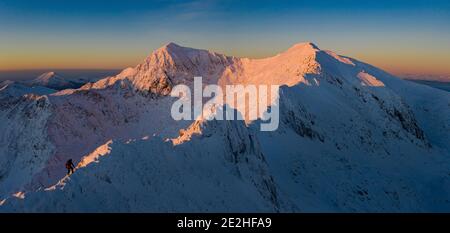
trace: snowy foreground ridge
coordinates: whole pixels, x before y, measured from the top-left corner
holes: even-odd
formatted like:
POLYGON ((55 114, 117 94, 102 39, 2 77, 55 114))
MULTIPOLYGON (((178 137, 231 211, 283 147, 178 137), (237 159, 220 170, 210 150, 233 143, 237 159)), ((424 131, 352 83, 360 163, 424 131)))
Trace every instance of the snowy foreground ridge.
POLYGON ((0 90, 0 212, 450 212, 450 93, 401 80, 371 65, 321 49, 311 43, 300 43, 273 57, 262 59, 252 59, 231 57, 204 50, 192 49, 170 43, 155 51, 136 67, 126 69, 117 75, 86 84, 80 88, 50 92, 12 83, 5 83, 0 90), (173 87, 178 84, 192 85, 195 76, 202 76, 205 83, 222 85, 233 84, 280 84, 279 99, 280 119, 278 131, 259 132, 260 121, 174 121, 170 114, 171 104, 177 100, 169 95, 173 87), (64 163, 71 157, 77 166, 75 173, 67 178, 64 163))

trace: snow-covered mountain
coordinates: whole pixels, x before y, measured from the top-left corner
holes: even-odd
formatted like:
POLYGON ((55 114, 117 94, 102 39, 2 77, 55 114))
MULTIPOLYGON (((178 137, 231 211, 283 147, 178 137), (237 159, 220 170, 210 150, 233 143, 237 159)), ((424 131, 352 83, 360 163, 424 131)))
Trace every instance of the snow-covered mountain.
POLYGON ((9 99, 15 97, 19 97, 27 94, 46 95, 57 92, 55 90, 51 89, 41 86, 28 86, 21 83, 8 80, 4 80, 6 81, 0 82, 0 98, 6 99, 7 98, 9 99))
POLYGON ((25 82, 26 85, 33 86, 39 86, 46 87, 52 89, 58 90, 71 89, 75 89, 80 87, 88 82, 89 82, 89 80, 80 78, 72 80, 67 78, 65 78, 58 74, 54 72, 47 72, 40 75, 36 78, 27 82, 25 82))
POLYGON ((0 201, 0 212, 169 212, 217 211, 266 212, 374 212, 450 211, 450 173, 450 93, 404 81, 365 63, 324 50, 311 43, 300 43, 273 57, 262 59, 235 58, 204 50, 192 49, 169 43, 154 52, 136 67, 126 69, 119 74, 81 87, 44 95, 33 94, 12 96, 0 99, 0 201), (222 85, 231 84, 282 84, 279 93, 280 123, 278 130, 270 132, 259 132, 260 120, 252 121, 174 121, 170 115, 171 104, 176 100, 168 95, 176 84, 193 85, 193 76, 202 76, 205 83, 222 85), (70 158, 79 164, 76 172, 69 177, 65 176, 64 162, 70 158))

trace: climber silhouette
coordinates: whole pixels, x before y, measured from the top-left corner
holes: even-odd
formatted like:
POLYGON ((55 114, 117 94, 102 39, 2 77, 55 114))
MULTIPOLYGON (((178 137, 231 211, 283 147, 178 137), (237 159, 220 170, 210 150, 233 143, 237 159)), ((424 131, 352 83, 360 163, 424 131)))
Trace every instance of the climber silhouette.
POLYGON ((75 167, 72 161, 72 159, 69 159, 66 163, 65 165, 68 170, 67 175, 69 175, 73 173, 74 173, 74 167, 75 167))

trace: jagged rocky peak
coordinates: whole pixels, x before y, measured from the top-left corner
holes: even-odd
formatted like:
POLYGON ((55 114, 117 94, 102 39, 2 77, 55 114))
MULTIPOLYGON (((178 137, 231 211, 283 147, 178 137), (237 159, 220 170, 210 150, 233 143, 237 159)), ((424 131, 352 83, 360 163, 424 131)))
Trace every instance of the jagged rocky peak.
POLYGON ((213 53, 209 51, 202 49, 198 49, 187 47, 181 46, 173 42, 169 42, 153 52, 153 54, 161 55, 162 54, 166 54, 173 57, 178 56, 183 56, 196 55, 200 53, 213 53))
POLYGON ((294 58, 294 57, 298 58, 305 57, 312 57, 316 55, 316 53, 321 51, 318 46, 311 42, 300 42, 302 43, 297 43, 293 45, 285 51, 279 54, 277 57, 290 58, 294 58))
POLYGON ((187 50, 185 49, 190 50, 194 50, 194 49, 186 47, 181 46, 173 42, 170 42, 166 44, 159 49, 160 50, 165 50, 171 52, 175 52, 181 50, 187 50))
POLYGON ((201 49, 197 49, 181 46, 172 42, 169 43, 154 51, 151 55, 147 57, 144 63, 138 65, 137 69, 141 69, 148 70, 155 66, 158 68, 171 69, 175 69, 180 72, 189 72, 195 75, 200 75, 205 72, 210 72, 214 70, 230 64, 232 63, 232 58, 227 56, 210 51, 201 49))
POLYGON ((316 61, 317 53, 321 52, 323 50, 320 50, 318 46, 311 42, 300 42, 302 43, 297 43, 293 45, 285 51, 272 58, 272 60, 279 60, 276 62, 287 63, 286 65, 291 66, 308 63, 315 63, 316 61))
POLYGON ((298 58, 307 57, 310 62, 315 63, 319 63, 322 65, 326 65, 323 63, 335 63, 337 62, 355 66, 355 64, 349 58, 341 56, 334 52, 329 50, 324 50, 320 49, 317 45, 311 42, 303 42, 292 45, 288 50, 280 54, 285 58, 287 57, 290 58, 298 58))
POLYGON ((133 68, 127 68, 118 75, 99 81, 91 87, 99 89, 111 86, 118 81, 126 79, 136 89, 140 91, 156 94, 166 95, 170 93, 172 87, 177 84, 191 82, 194 76, 201 76, 205 78, 213 77, 218 78, 224 70, 234 62, 234 58, 229 57, 206 50, 200 49, 195 49, 181 46, 171 42, 154 51, 140 64, 133 68))
POLYGON ((181 46, 175 43, 170 42, 152 52, 142 63, 133 68, 127 68, 118 75, 98 83, 102 85, 93 85, 102 88, 106 86, 110 86, 119 80, 128 79, 135 89, 142 91, 165 95, 169 93, 174 85, 181 84, 189 84, 195 76, 200 76, 204 78, 204 82, 212 83, 216 83, 220 80, 231 82, 238 80, 241 82, 252 84, 260 83, 285 84, 293 85, 302 81, 302 74, 309 73, 317 73, 320 66, 316 60, 316 52, 321 51, 316 44, 309 42, 299 43, 294 45, 286 51, 276 56, 265 59, 252 59, 231 57, 202 49, 197 49, 181 46))

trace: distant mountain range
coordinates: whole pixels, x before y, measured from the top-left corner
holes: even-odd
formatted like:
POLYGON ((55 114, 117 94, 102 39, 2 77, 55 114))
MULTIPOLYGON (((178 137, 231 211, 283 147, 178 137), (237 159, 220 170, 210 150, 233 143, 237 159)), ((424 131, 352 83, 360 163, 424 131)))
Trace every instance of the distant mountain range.
POLYGON ((413 80, 424 80, 428 81, 445 82, 450 82, 450 75, 443 75, 417 74, 399 74, 398 76, 404 79, 413 80))
POLYGON ((435 81, 423 80, 405 79, 416 83, 422 84, 435 88, 450 92, 450 81, 446 82, 440 81, 435 81))
POLYGON ((44 94, 48 94, 62 90, 69 89, 76 89, 90 82, 94 82, 102 78, 101 77, 91 78, 84 77, 76 78, 66 78, 59 74, 51 71, 43 73, 33 79, 21 80, 14 81, 10 80, 5 80, 0 82, 0 88, 5 88, 17 90, 16 94, 25 93, 44 94))
POLYGON ((33 69, 29 70, 0 70, 0 82, 5 80, 20 81, 26 81, 34 79, 45 73, 52 72, 57 74, 65 79, 72 80, 83 79, 92 80, 99 79, 116 74, 122 70, 116 69, 33 69))
POLYGON ((71 80, 67 79, 64 78, 54 72, 47 72, 42 74, 36 78, 28 82, 23 82, 31 86, 41 86, 57 90, 71 89, 75 89, 80 87, 90 81, 88 80, 79 78, 75 80, 71 80))

